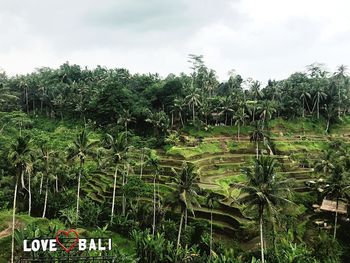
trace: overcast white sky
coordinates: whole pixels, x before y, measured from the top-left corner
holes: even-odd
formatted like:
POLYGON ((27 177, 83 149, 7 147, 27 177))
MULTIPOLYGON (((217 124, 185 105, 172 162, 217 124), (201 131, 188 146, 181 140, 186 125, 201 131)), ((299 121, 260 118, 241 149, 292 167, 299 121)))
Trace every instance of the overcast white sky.
POLYGON ((208 67, 215 69, 221 81, 227 79, 227 71, 234 69, 245 78, 250 77, 263 81, 270 78, 279 79, 284 78, 296 71, 303 71, 306 65, 316 62, 325 63, 331 72, 340 64, 350 65, 350 1, 344 0, 161 0, 0 0, 0 68, 9 74, 26 73, 43 66, 57 67, 66 61, 91 68, 100 65, 112 68, 121 67, 127 68, 133 73, 158 73, 164 77, 169 73, 189 72, 188 53, 203 54, 208 67))

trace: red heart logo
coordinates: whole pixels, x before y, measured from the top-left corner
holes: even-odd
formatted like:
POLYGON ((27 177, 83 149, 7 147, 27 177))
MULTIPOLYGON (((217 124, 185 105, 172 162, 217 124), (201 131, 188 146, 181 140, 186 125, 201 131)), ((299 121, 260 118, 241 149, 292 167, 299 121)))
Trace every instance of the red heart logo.
POLYGON ((56 241, 62 248, 63 249, 68 253, 73 249, 78 242, 79 241, 78 234, 75 230, 70 230, 66 231, 62 230, 59 230, 56 235, 56 241), (59 240, 60 235, 63 234, 68 238, 70 233, 74 233, 75 235, 75 239, 73 243, 67 248, 64 244, 62 244, 59 240))

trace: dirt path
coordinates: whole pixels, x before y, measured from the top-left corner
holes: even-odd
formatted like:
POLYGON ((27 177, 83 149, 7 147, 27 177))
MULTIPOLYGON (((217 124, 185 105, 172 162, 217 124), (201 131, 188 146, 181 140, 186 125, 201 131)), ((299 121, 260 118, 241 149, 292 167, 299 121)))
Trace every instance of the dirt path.
MULTIPOLYGON (((7 228, 0 232, 0 239, 3 238, 4 238, 12 234, 12 223, 8 222, 8 228, 7 228)), ((17 229, 23 227, 23 223, 17 220, 15 223, 15 228, 17 229)))

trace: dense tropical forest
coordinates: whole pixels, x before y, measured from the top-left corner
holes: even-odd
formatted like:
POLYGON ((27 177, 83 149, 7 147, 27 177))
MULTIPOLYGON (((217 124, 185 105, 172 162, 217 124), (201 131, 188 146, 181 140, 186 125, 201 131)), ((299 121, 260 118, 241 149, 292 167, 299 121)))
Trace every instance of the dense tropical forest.
POLYGON ((48 236, 58 229, 77 229, 81 236, 90 237, 108 236, 113 238, 113 254, 119 262, 213 262, 217 263, 266 262, 271 263, 350 262, 350 221, 348 211, 350 188, 350 81, 346 66, 339 66, 335 72, 326 72, 324 65, 315 63, 307 66, 305 72, 297 72, 282 80, 270 80, 264 86, 257 80, 243 78, 234 71, 229 72, 228 81, 220 82, 214 71, 206 66, 202 56, 189 55, 191 73, 161 77, 157 74, 131 74, 127 69, 98 67, 90 69, 66 63, 57 69, 41 68, 30 74, 9 76, 5 72, 0 74, 0 262, 16 262, 26 255, 22 249, 23 239, 48 236))

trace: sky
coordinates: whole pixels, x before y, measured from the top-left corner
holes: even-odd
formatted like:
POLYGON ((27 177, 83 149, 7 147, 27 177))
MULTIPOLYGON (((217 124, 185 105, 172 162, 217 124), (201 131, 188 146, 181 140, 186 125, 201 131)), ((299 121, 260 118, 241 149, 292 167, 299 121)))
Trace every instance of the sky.
POLYGON ((190 72, 189 54, 203 55, 207 66, 215 70, 220 80, 227 80, 229 71, 233 69, 244 78, 252 78, 263 82, 269 79, 283 79, 297 71, 305 71, 306 66, 315 62, 324 63, 332 73, 341 64, 350 65, 350 14, 350 1, 346 0, 186 0, 20 0, 0 0, 0 69, 11 75, 29 73, 40 67, 57 67, 67 61, 71 64, 78 64, 84 67, 93 68, 99 65, 111 68, 127 68, 133 73, 158 73, 164 78, 170 73, 190 72))

